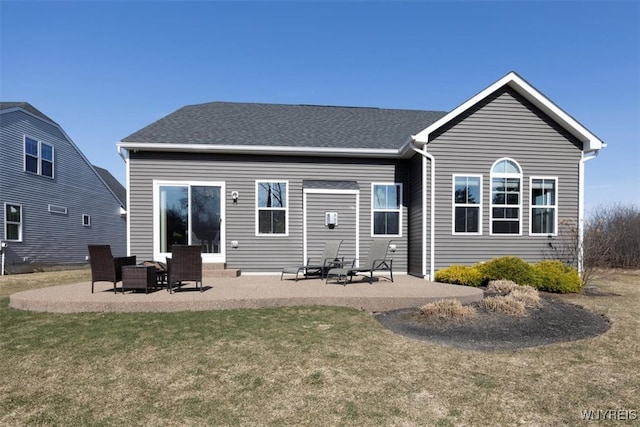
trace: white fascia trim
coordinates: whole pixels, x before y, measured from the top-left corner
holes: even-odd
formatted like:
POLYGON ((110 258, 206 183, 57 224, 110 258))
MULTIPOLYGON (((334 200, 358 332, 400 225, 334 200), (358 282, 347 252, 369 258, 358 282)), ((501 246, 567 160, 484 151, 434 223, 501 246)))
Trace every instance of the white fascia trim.
POLYGON ((583 143, 583 152, 589 152, 598 150, 607 146, 601 140, 551 101, 527 82, 514 72, 513 71, 453 110, 449 113, 413 137, 419 147, 429 142, 429 138, 432 133, 457 117, 502 87, 508 85, 550 117, 566 130, 583 143))
POLYGON ((324 156, 345 155, 349 155, 357 157, 379 157, 383 158, 394 157, 401 157, 407 149, 404 146, 398 149, 343 148, 313 147, 292 147, 288 146, 276 147, 271 146, 229 145, 194 144, 121 142, 117 144, 119 149, 125 149, 131 151, 141 150, 148 151, 201 152, 251 154, 307 155, 324 156))

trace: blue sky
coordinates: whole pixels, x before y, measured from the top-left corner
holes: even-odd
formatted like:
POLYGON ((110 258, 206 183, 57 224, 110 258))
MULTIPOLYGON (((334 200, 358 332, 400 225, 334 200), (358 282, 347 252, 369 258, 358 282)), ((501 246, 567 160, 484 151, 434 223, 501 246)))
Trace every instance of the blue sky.
POLYGON ((597 206, 620 202, 640 205, 640 2, 549 1, 359 2, 299 2, 43 1, 0 1, 0 99, 4 101, 27 101, 59 123, 92 163, 110 170, 121 182, 125 181, 124 163, 116 152, 116 142, 186 104, 220 101, 337 105, 450 111, 509 72, 515 71, 608 144, 597 159, 587 163, 586 184, 586 213, 597 206))

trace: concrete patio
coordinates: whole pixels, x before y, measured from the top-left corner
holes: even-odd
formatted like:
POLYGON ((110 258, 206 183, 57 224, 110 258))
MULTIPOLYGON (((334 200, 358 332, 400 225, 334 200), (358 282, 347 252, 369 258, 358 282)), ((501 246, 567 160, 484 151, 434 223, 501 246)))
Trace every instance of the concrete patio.
POLYGON ((197 291, 192 283, 188 283, 180 290, 172 294, 163 289, 148 293, 127 291, 123 294, 118 283, 118 292, 114 295, 112 283, 100 282, 95 283, 95 293, 91 294, 91 282, 49 287, 15 293, 10 296, 10 306, 17 309, 57 313, 94 312, 151 312, 192 311, 308 305, 346 306, 371 312, 377 312, 409 307, 418 307, 434 300, 454 298, 464 303, 479 301, 483 298, 483 290, 475 288, 431 282, 408 275, 394 275, 395 282, 382 278, 371 283, 357 279, 345 286, 331 281, 327 284, 321 279, 281 280, 279 275, 243 275, 239 277, 204 278, 204 292, 197 291))

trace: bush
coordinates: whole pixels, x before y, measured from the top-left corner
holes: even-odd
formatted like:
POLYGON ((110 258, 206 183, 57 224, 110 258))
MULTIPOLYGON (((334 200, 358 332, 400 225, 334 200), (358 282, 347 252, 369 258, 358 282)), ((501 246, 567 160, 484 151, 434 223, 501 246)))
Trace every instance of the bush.
POLYGON ((481 304, 487 309, 494 312, 506 314, 514 316, 523 316, 526 314, 525 303, 517 300, 509 296, 496 296, 494 297, 488 297, 484 299, 481 304))
POLYGON ((502 295, 506 295, 515 289, 518 285, 514 282, 510 280, 490 280, 487 285, 487 292, 492 293, 497 293, 502 295))
POLYGON ((466 318, 471 318, 476 315, 476 311, 473 307, 462 305, 459 300, 453 299, 449 299, 445 300, 441 300, 431 303, 425 305, 420 308, 421 313, 426 316, 433 316, 441 318, 463 320, 466 318))
POLYGON ((583 283, 576 270, 559 261, 546 260, 533 265, 532 269, 533 273, 533 279, 531 285, 540 290, 551 292, 566 293, 580 292, 582 288, 583 283))
POLYGON ((483 277, 483 284, 491 280, 510 280, 520 285, 524 285, 531 284, 533 280, 533 272, 530 264, 517 257, 502 257, 495 258, 485 263, 476 265, 483 277))
POLYGON ((483 277, 479 270, 475 267, 469 266, 453 265, 435 273, 435 280, 438 282, 463 285, 468 286, 477 287, 483 285, 483 277))
POLYGON ((527 307, 537 307, 541 305, 541 299, 539 295, 538 290, 530 286, 517 286, 507 296, 515 300, 523 302, 527 307))
POLYGON ((640 207, 635 205, 628 205, 616 204, 608 206, 604 205, 597 208, 589 217, 585 224, 584 237, 584 268, 640 268, 640 207))

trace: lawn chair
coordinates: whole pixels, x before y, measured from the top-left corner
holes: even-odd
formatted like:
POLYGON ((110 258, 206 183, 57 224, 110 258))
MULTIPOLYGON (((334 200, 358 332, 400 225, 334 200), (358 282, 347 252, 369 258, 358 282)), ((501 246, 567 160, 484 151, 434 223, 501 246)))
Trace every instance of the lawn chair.
POLYGON ((122 257, 113 258, 110 245, 88 245, 92 279, 91 292, 94 293, 94 283, 100 281, 105 281, 112 282, 114 287, 114 294, 116 291, 116 283, 122 280, 122 267, 126 265, 136 265, 136 256, 122 257))
POLYGON ((200 293, 203 291, 202 280, 202 246, 198 245, 173 245, 171 258, 167 257, 167 279, 169 292, 173 293, 173 286, 181 287, 184 281, 195 281, 197 290, 199 284, 200 293))
POLYGON ((298 277, 301 272, 303 272, 306 279, 309 275, 318 275, 323 278, 327 271, 333 266, 338 259, 338 252, 343 240, 329 240, 325 243, 325 247, 318 264, 310 264, 310 257, 307 261, 306 265, 303 265, 284 267, 281 274, 281 281, 283 278, 284 274, 295 274, 295 281, 298 281, 298 277))
POLYGON ((375 271, 388 271, 390 274, 390 279, 393 283, 392 263, 393 259, 387 257, 388 248, 391 240, 374 240, 372 243, 366 258, 359 267, 353 266, 355 259, 351 267, 332 268, 328 271, 326 282, 332 277, 338 277, 339 282, 343 280, 346 285, 347 279, 351 281, 353 276, 359 273, 369 273, 369 282, 373 283, 373 275, 375 271))

